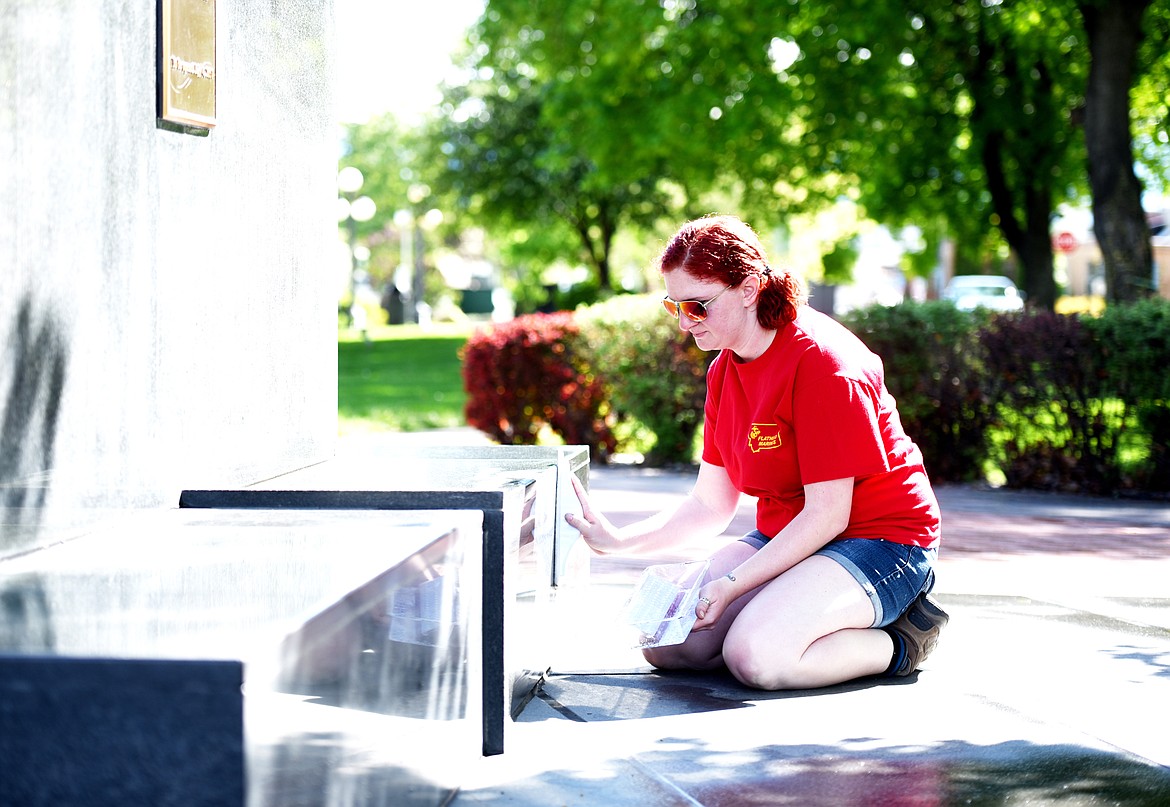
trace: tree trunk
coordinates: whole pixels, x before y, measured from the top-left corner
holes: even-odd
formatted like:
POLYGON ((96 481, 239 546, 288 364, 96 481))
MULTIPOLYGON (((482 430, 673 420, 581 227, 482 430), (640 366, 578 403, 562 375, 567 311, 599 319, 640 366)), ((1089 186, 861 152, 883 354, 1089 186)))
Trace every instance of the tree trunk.
POLYGON ((596 273, 600 289, 605 290, 611 288, 611 279, 609 261, 609 243, 604 237, 598 238, 592 233, 590 220, 586 218, 581 218, 573 222, 581 240, 583 254, 596 273))
POLYGON ((1081 2, 1080 7, 1090 48, 1091 64, 1085 99, 1085 132, 1095 234, 1104 260, 1108 302, 1130 302, 1153 292, 1153 266, 1150 234, 1141 202, 1142 186, 1134 171, 1129 94, 1133 83, 1137 52, 1143 36, 1142 19, 1151 0, 1108 0, 1104 2, 1081 2))
POLYGON ((578 204, 571 221, 581 240, 584 255, 597 274, 600 290, 605 291, 612 288, 612 280, 610 266, 610 256, 613 240, 616 233, 616 225, 610 212, 612 204, 607 200, 594 201, 584 200, 578 204), (590 213, 591 207, 596 209, 590 213))
POLYGON ((1051 114, 1052 90, 1050 81, 1038 82, 1033 92, 1001 93, 992 64, 999 61, 1003 77, 1011 79, 1025 70, 1038 72, 1047 79, 1048 74, 1043 62, 1021 65, 1019 55, 1009 42, 996 43, 982 26, 978 34, 977 55, 968 75, 975 103, 972 112, 972 131, 981 140, 980 157, 999 230, 1020 263, 1019 281, 1029 307, 1052 311, 1056 301, 1054 259, 1050 230, 1054 209, 1054 194, 1051 177, 1053 143, 1034 140, 1032 132, 1016 132, 1014 137, 1008 137, 1003 121, 1020 118, 1017 111, 1030 104, 1051 114))
POLYGON ((994 210, 999 220, 999 229, 1020 263, 1020 284, 1029 307, 1051 311, 1055 309, 1056 291, 1054 272, 1054 259, 1050 233, 1050 225, 1053 209, 1050 190, 1044 185, 1043 179, 1033 176, 1024 178, 1022 213, 1025 218, 1022 222, 1018 220, 1013 192, 1006 178, 1002 134, 997 132, 987 135, 980 153, 994 210))
POLYGON ((1050 227, 1053 216, 1053 207, 1049 188, 1037 191, 1028 190, 1025 194, 1025 219, 1021 242, 1016 248, 1023 268, 1023 287, 1028 307, 1054 311, 1057 297, 1054 254, 1050 227))

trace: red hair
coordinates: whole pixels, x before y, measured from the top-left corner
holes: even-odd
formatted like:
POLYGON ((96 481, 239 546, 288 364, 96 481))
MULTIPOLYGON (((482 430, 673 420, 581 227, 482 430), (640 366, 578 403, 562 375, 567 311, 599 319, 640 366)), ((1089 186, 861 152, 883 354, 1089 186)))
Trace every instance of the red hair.
POLYGON ((721 215, 704 217, 685 223, 671 239, 659 258, 660 271, 664 274, 680 268, 698 279, 715 281, 728 286, 739 284, 751 275, 761 281, 756 315, 760 326, 775 330, 795 319, 798 307, 806 302, 806 295, 800 280, 789 272, 770 267, 763 247, 757 235, 745 222, 734 216, 721 215))

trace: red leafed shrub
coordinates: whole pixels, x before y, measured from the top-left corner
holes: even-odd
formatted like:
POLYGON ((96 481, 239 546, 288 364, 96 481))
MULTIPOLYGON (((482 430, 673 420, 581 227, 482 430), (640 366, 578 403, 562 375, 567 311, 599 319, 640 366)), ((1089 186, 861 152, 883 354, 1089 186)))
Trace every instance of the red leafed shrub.
POLYGON ((465 410, 467 422, 503 444, 536 444, 538 434, 547 426, 569 445, 589 445, 594 458, 604 463, 617 444, 610 428, 604 386, 584 357, 572 348, 578 329, 571 312, 532 314, 483 329, 471 337, 463 350, 463 381, 469 398, 465 410))

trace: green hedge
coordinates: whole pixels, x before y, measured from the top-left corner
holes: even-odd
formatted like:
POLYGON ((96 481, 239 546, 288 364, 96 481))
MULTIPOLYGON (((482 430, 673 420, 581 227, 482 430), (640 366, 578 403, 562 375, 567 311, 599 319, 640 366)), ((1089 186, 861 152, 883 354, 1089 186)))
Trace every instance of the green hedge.
POLYGON ((949 302, 910 303, 892 307, 874 306, 852 312, 841 320, 883 360, 888 389, 896 400, 904 429, 921 447, 930 475, 937 481, 971 481, 984 476, 985 435, 995 415, 983 381, 985 373, 979 343, 980 328, 987 320, 986 313, 962 314, 949 302))
POLYGON ((1144 450, 1144 457, 1133 471, 1133 486, 1144 490, 1155 491, 1170 491, 1170 301, 1158 297, 1123 306, 1110 306, 1099 318, 1083 320, 1101 350, 1103 364, 1106 370, 1104 381, 1106 391, 1124 403, 1135 420, 1136 442, 1141 444, 1136 450, 1144 450))
MULTIPOLYGON (((896 398, 905 428, 921 447, 934 481, 972 481, 998 472, 1010 486, 1111 494, 1170 489, 1170 301, 1156 299, 1108 309, 1099 317, 1042 313, 998 314, 959 311, 946 302, 906 303, 890 308, 877 306, 852 312, 842 320, 883 359, 888 387, 896 398)), ((622 296, 571 314, 533 315, 469 340, 464 371, 470 422, 505 442, 532 442, 544 424, 570 442, 591 444, 600 461, 622 446, 615 434, 632 434, 631 423, 651 434, 648 462, 692 462, 701 421, 706 369, 712 355, 699 350, 651 296, 622 296)))
POLYGON ((578 349, 588 356, 604 382, 612 412, 628 433, 637 433, 637 427, 643 427, 651 434, 645 463, 655 465, 693 462, 696 435, 702 424, 706 369, 713 355, 699 349, 691 338, 679 328, 676 320, 666 315, 657 297, 645 295, 622 295, 577 311, 577 318, 580 328, 578 349))
POLYGON ((1011 487, 1109 494, 1170 491, 1170 461, 1166 447, 1170 437, 1170 300, 1152 299, 1135 304, 1109 307, 1100 317, 1035 312, 991 315, 985 312, 960 312, 946 303, 905 304, 889 309, 865 309, 844 319, 884 360, 890 390, 897 397, 907 430, 922 447, 930 474, 939 482, 983 478, 994 468, 1011 487))

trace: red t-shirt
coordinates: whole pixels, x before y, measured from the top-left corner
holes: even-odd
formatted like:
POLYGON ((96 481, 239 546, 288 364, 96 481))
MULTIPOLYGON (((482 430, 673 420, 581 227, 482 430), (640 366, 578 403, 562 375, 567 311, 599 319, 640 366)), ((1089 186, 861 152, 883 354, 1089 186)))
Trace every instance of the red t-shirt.
POLYGON ((768 536, 776 536, 804 507, 804 485, 848 477, 856 478, 849 524, 840 537, 880 538, 930 548, 940 542, 940 512, 917 446, 903 430, 893 397, 885 388, 882 362, 855 335, 826 315, 802 305, 796 321, 781 328, 764 354, 751 362, 741 362, 728 349, 721 352, 708 371, 703 460, 725 468, 736 489, 757 498, 757 530, 768 536))

